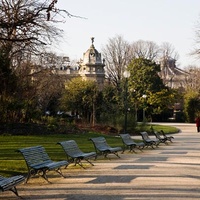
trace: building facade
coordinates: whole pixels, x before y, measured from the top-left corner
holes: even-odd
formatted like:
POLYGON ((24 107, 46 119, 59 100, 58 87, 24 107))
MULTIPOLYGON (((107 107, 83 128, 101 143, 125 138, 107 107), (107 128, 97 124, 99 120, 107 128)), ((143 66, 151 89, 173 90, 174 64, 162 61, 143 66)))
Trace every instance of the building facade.
POLYGON ((161 59, 159 63, 160 65, 161 70, 159 74, 165 85, 171 88, 180 89, 184 89, 186 85, 190 74, 187 72, 177 67, 176 66, 176 60, 171 58, 163 58, 165 59, 161 59))
MULTIPOLYGON (((100 88, 102 88, 104 84, 105 80, 105 60, 101 58, 101 53, 98 52, 94 45, 94 37, 92 37, 91 40, 91 44, 88 50, 84 53, 83 52, 83 57, 79 61, 75 67, 70 66, 70 62, 69 57, 65 57, 57 56, 52 63, 52 58, 51 57, 51 62, 47 62, 44 66, 44 62, 42 65, 51 70, 55 73, 59 75, 62 75, 63 80, 69 80, 75 77, 82 77, 83 80, 93 80, 97 82, 100 88)), ((187 83, 190 74, 187 72, 181 69, 176 66, 176 60, 168 57, 169 58, 164 58, 159 61, 158 64, 160 64, 161 71, 160 71, 159 75, 163 81, 165 85, 171 88, 180 89, 184 89, 187 83)))
POLYGON ((80 60, 79 64, 79 68, 78 73, 83 79, 84 80, 95 80, 98 84, 100 88, 102 88, 104 84, 105 77, 105 73, 104 66, 105 68, 105 63, 104 58, 102 61, 101 54, 95 49, 94 44, 94 38, 92 37, 91 39, 92 43, 90 47, 83 55, 83 59, 80 60))

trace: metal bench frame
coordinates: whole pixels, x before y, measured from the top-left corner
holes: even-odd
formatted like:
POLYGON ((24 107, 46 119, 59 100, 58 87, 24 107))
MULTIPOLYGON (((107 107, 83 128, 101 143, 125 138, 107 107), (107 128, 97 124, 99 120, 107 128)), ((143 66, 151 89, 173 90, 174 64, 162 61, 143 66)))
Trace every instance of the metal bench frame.
POLYGON ((153 148, 154 148, 155 145, 157 147, 160 143, 161 142, 157 139, 151 139, 149 136, 147 132, 140 132, 140 133, 142 137, 143 141, 148 148, 149 146, 153 148))
POLYGON ((16 186, 21 183, 25 180, 25 177, 21 175, 15 175, 17 176, 7 177, 9 178, 1 176, 0 177, 0 190, 1 192, 8 191, 12 191, 16 196, 20 197, 17 190, 16 186))
POLYGON ((123 144, 124 148, 123 149, 123 153, 127 147, 128 148, 130 152, 135 152, 134 149, 136 148, 140 150, 141 152, 142 150, 145 146, 144 142, 136 142, 131 138, 130 134, 126 133, 127 134, 119 134, 120 138, 121 137, 123 144))
POLYGON ((96 158, 96 152, 91 152, 85 153, 82 151, 80 149, 77 144, 74 140, 70 140, 66 141, 58 142, 57 144, 61 145, 67 157, 67 161, 70 163, 75 163, 75 167, 77 164, 83 168, 85 168, 82 163, 82 160, 84 160, 91 164, 93 166, 95 165, 88 159, 95 158, 96 158))
POLYGON ((167 139, 165 140, 172 142, 170 143, 174 142, 171 140, 175 138, 172 136, 167 136, 162 129, 160 132, 163 136, 165 138, 167 139))
POLYGON ((156 131, 151 132, 155 135, 155 136, 160 142, 161 143, 165 143, 167 146, 168 142, 167 144, 167 138, 163 137, 161 137, 159 133, 156 131))
POLYGON ((108 155, 109 154, 113 154, 117 156, 119 158, 121 157, 118 154, 119 151, 123 151, 121 147, 113 147, 109 146, 105 138, 103 137, 97 137, 95 138, 91 138, 88 140, 92 141, 93 144, 96 152, 98 156, 99 155, 104 155, 105 159, 108 155))
POLYGON ((69 163, 66 161, 58 161, 56 162, 52 161, 46 152, 44 147, 42 146, 36 146, 32 147, 29 147, 17 150, 23 155, 23 156, 26 162, 28 170, 28 174, 25 183, 27 183, 30 178, 36 175, 38 175, 45 179, 46 181, 50 183, 47 177, 47 172, 53 170, 60 174, 63 177, 65 177, 62 173, 60 168, 63 166, 67 167, 69 163))

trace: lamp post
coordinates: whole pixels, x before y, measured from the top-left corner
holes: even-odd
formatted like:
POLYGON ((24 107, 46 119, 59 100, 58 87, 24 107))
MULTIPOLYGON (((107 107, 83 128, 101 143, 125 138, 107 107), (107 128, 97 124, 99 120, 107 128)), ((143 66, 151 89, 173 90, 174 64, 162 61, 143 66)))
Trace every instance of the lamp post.
MULTIPOLYGON (((145 114, 145 107, 143 105, 143 122, 145 122, 145 117, 146 119, 145 114)), ((145 94, 143 94, 142 97, 144 100, 145 101, 146 101, 147 95, 145 94)))
POLYGON ((130 76, 130 72, 126 70, 125 70, 123 74, 123 75, 125 79, 125 83, 124 90, 125 90, 124 97, 124 113, 125 111, 124 116, 125 116, 124 121, 124 134, 126 134, 127 130, 127 115, 128 109, 127 102, 128 88, 128 79, 130 76))
POLYGON ((136 91, 136 90, 132 88, 131 87, 130 92, 134 94, 134 97, 135 101, 134 99, 135 105, 134 103, 135 111, 135 121, 137 124, 137 106, 136 93, 135 95, 136 91))

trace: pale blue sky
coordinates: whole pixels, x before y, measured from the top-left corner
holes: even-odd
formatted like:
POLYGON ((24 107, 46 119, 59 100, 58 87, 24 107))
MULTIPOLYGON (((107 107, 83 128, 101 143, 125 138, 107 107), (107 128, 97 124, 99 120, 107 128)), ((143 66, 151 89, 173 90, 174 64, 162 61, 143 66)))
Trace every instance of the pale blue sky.
POLYGON ((183 68, 191 64, 197 64, 200 60, 198 61, 194 58, 188 55, 193 50, 195 42, 195 33, 197 21, 200 21, 200 0, 98 0, 73 0, 69 1, 65 0, 58 0, 57 7, 64 9, 72 14, 87 18, 88 19, 72 18, 65 17, 65 23, 60 25, 65 32, 65 40, 60 44, 58 49, 53 50, 57 52, 70 57, 70 60, 82 58, 83 54, 91 45, 90 37, 95 37, 94 45, 100 53, 102 48, 107 43, 109 38, 113 38, 117 35, 122 35, 126 41, 133 42, 139 40, 145 40, 152 41, 160 45, 164 42, 172 44, 175 49, 179 54, 178 67, 183 68))

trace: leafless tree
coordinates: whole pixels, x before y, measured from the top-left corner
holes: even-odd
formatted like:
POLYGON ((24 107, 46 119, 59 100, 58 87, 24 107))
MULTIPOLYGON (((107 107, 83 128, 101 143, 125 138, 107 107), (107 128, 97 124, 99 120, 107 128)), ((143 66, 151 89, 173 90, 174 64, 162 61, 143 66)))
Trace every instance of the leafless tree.
MULTIPOLYGON (((42 102, 46 98, 47 102, 42 104, 48 104, 49 100, 59 91, 60 86, 57 87, 56 83, 59 83, 57 75, 52 76, 52 71, 45 71, 42 65, 36 65, 33 61, 33 57, 41 55, 49 45, 53 45, 62 37, 63 31, 56 26, 58 22, 62 22, 60 16, 63 17, 67 16, 70 17, 77 17, 65 11, 56 7, 57 0, 1 0, 0 3, 0 78, 0 115, 3 116, 4 114, 9 112, 14 113, 22 113, 26 108, 26 103, 33 105, 33 99, 35 103, 42 102), (32 82, 33 74, 31 72, 32 67, 36 67, 36 66, 41 68, 37 71, 37 82, 32 82), (18 105, 18 103, 22 106, 10 111, 6 105, 18 105)), ((24 118, 17 114, 17 119, 24 118)), ((9 118, 8 114, 4 119, 4 120, 9 118)), ((31 108, 32 110, 36 109, 36 106, 31 108)))
POLYGON ((160 67, 161 71, 160 70, 160 75, 164 82, 165 83, 169 81, 168 79, 170 79, 170 83, 174 78, 174 72, 173 72, 175 67, 177 67, 176 64, 177 59, 178 61, 179 56, 177 52, 176 52, 174 47, 169 43, 165 42, 160 47, 160 53, 158 62, 160 63, 160 67))
POLYGON ((1 0, 0 5, 0 41, 0 48, 4 50, 5 54, 9 55, 9 57, 13 57, 13 53, 16 56, 21 56, 25 54, 35 53, 39 53, 40 50, 47 45, 51 44, 59 38, 62 34, 62 30, 55 27, 54 22, 58 22, 55 18, 62 12, 66 12, 68 11, 61 10, 56 7, 57 0, 1 0))
POLYGON ((172 44, 168 43, 169 42, 165 42, 161 44, 160 49, 160 56, 158 56, 162 59, 172 59, 177 60, 179 59, 179 55, 177 51, 175 51, 175 49, 172 44))
POLYGON ((102 50, 103 53, 102 54, 105 60, 106 67, 105 68, 106 74, 106 78, 108 78, 110 82, 116 86, 118 88, 120 87, 120 83, 123 76, 123 73, 126 67, 129 63, 132 57, 131 56, 131 47, 129 43, 125 40, 124 40, 122 36, 118 35, 116 37, 110 38, 109 38, 108 42, 102 50))
POLYGON ((193 90, 191 91, 195 91, 199 93, 200 91, 200 71, 199 67, 191 65, 184 69, 187 71, 188 71, 189 75, 187 79, 187 82, 186 87, 189 91, 193 90))
POLYGON ((138 40, 140 41, 133 42, 132 46, 131 44, 133 57, 137 58, 141 58, 148 59, 154 61, 158 58, 160 50, 159 46, 154 42, 152 41, 148 41, 138 40))
POLYGON ((194 45, 193 49, 190 54, 192 56, 196 59, 199 60, 200 58, 200 16, 199 14, 199 18, 196 23, 194 29, 195 27, 195 32, 194 45))
POLYGON ((64 80, 62 76, 57 73, 57 71, 51 68, 45 68, 26 61, 21 63, 16 70, 16 76, 20 79, 20 83, 18 83, 18 86, 15 91, 17 98, 16 102, 21 102, 19 103, 23 105, 23 109, 20 108, 15 110, 15 118, 11 119, 14 121, 26 122, 32 119, 30 115, 37 110, 38 112, 40 109, 43 113, 53 104, 51 103, 56 103, 61 94, 61 92, 64 87, 64 80))

